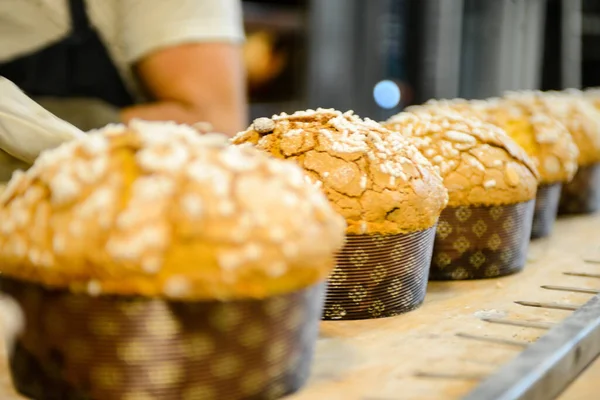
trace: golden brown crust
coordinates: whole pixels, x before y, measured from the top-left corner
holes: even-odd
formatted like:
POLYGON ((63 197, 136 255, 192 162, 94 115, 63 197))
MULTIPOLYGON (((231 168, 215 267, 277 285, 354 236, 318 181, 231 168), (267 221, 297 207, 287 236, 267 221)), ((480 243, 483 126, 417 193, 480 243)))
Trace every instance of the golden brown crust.
POLYGON ((189 299, 224 299, 268 296, 305 287, 326 278, 334 264, 333 255, 343 243, 345 227, 343 219, 335 213, 319 189, 306 182, 302 170, 293 164, 273 159, 255 150, 228 146, 223 136, 199 135, 191 128, 174 124, 134 121, 128 126, 113 126, 43 154, 29 171, 15 176, 0 197, 0 262, 2 273, 18 278, 89 293, 133 294, 189 299))
POLYGON ((431 101, 422 106, 410 107, 409 110, 417 111, 433 107, 440 108, 447 108, 470 118, 477 118, 502 128, 532 159, 540 175, 540 183, 545 184, 570 181, 577 170, 577 160, 579 152, 569 131, 558 121, 523 99, 493 99, 484 100, 469 100, 459 99, 436 101, 431 101))
POLYGON ((487 103, 483 100, 470 100, 459 98, 452 99, 433 99, 429 100, 423 104, 410 106, 405 109, 405 111, 415 113, 426 112, 424 113, 444 114, 455 115, 456 113, 463 115, 467 118, 485 120, 486 116, 485 108, 487 103))
POLYGON ((563 92, 540 92, 534 91, 510 92, 505 95, 507 99, 525 102, 556 119, 564 125, 570 133, 579 151, 578 166, 586 166, 600 162, 600 112, 582 96, 581 92, 572 90, 563 92))
POLYGON ((504 129, 532 158, 540 175, 540 183, 545 184, 570 181, 577 172, 579 151, 570 133, 562 123, 528 103, 517 99, 498 99, 489 101, 489 107, 487 107, 487 121, 504 129))
POLYGON ((405 139, 385 129, 379 124, 370 120, 362 120, 351 113, 320 109, 316 111, 299 112, 289 116, 285 114, 256 120, 248 130, 237 135, 232 141, 238 145, 249 143, 278 157, 293 160, 303 167, 310 179, 321 184, 334 209, 346 218, 348 234, 363 234, 368 233, 391 234, 413 232, 434 226, 447 201, 447 194, 440 177, 429 162, 405 139))
POLYGON ((533 163, 521 148, 517 145, 499 128, 476 119, 470 119, 448 109, 438 110, 432 107, 413 113, 406 112, 398 114, 386 122, 385 126, 410 138, 417 147, 439 170, 444 179, 444 183, 449 192, 449 207, 483 205, 487 206, 511 204, 532 200, 536 196, 537 182, 537 173, 533 163))

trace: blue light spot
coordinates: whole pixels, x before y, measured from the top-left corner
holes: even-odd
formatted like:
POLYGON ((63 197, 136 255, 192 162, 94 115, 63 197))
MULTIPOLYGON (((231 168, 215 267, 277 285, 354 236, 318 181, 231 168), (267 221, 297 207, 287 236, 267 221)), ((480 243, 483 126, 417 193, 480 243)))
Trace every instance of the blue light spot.
POLYGON ((373 94, 375 102, 381 107, 385 109, 391 109, 395 107, 400 103, 401 97, 401 92, 399 86, 394 82, 390 80, 383 80, 376 84, 373 90, 373 94))

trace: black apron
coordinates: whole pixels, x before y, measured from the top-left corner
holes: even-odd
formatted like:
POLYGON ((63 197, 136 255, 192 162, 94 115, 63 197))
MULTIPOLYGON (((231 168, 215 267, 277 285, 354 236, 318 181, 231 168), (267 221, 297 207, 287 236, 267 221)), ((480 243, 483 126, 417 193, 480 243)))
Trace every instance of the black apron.
POLYGON ((95 118, 81 118, 82 111, 61 112, 67 107, 54 106, 61 103, 60 99, 81 99, 81 101, 70 102, 76 108, 86 104, 101 104, 106 109, 115 110, 113 119, 118 117, 118 109, 134 104, 134 97, 130 94, 101 39, 90 23, 85 7, 84 0, 69 0, 70 15, 72 28, 68 37, 41 50, 0 65, 0 74, 15 83, 26 93, 52 112, 85 130, 96 128, 101 126, 80 126, 84 125, 103 125, 110 122, 111 117, 104 117, 108 121, 89 122, 95 118), (46 106, 44 99, 54 99, 58 101, 49 101, 50 106, 46 106), (70 113, 73 118, 68 118, 70 113))

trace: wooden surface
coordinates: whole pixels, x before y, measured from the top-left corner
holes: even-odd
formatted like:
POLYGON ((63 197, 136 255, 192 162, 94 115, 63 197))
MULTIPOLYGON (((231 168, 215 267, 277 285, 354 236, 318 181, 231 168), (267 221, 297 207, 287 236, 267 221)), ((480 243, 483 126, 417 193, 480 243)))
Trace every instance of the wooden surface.
MULTIPOLYGON (((323 322, 321 335, 311 381, 303 391, 289 398, 293 400, 326 399, 355 400, 444 400, 459 399, 478 383, 478 379, 492 373, 498 366, 516 356, 522 348, 515 346, 482 342, 456 337, 461 332, 528 342, 534 341, 546 331, 535 329, 497 325, 483 322, 478 318, 484 315, 537 321, 558 322, 568 315, 568 311, 529 308, 514 304, 515 300, 562 302, 580 305, 586 302, 592 295, 551 291, 539 288, 544 284, 600 288, 600 279, 563 276, 564 271, 591 272, 600 273, 600 265, 586 264, 581 259, 586 256, 600 257, 600 215, 592 216, 563 219, 558 223, 553 237, 531 243, 528 266, 521 274, 495 280, 445 283, 431 283, 425 305, 414 312, 395 318, 349 322, 323 322), (415 378, 417 372, 474 375, 469 379, 415 378)), ((600 376, 600 363, 592 367, 562 396, 561 400, 575 400, 596 399, 590 395, 600 376)))
MULTIPOLYGON (((561 274, 566 271, 600 273, 600 265, 586 264, 581 259, 586 256, 600 258, 600 215, 559 220, 553 237, 531 243, 528 266, 521 274, 494 280, 442 283, 431 283, 425 303, 420 309, 399 317, 375 320, 340 322, 323 322, 311 379, 306 388, 286 400, 446 400, 459 399, 477 384, 478 380, 493 372, 498 366, 516 356, 522 348, 514 345, 489 343, 457 337, 457 332, 528 342, 535 341, 545 330, 498 325, 481 321, 480 317, 487 316, 537 321, 560 322, 570 312, 525 307, 514 304, 516 300, 563 302, 581 306, 591 295, 544 290, 539 287, 544 284, 600 288, 600 279, 572 277, 561 274), (460 379, 415 377, 416 372, 470 375, 460 379)), ((597 399, 600 361, 593 365, 561 396, 560 400, 576 400, 597 399)), ((0 363, 0 400, 15 400, 23 398, 12 395, 10 380, 4 363, 0 363)))

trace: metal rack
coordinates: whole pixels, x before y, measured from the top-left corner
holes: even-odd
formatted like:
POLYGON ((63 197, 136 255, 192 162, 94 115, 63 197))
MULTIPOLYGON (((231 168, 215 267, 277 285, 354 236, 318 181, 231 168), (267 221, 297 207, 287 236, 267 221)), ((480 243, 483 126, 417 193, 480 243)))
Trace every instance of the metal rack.
MULTIPOLYGON (((483 375, 445 374, 421 372, 415 374, 424 378, 469 379, 482 381, 464 400, 544 400, 555 398, 577 378, 600 354, 600 289, 596 289, 550 285, 542 285, 541 289, 578 293, 595 294, 593 298, 580 307, 567 304, 518 300, 514 303, 527 307, 568 310, 575 312, 561 322, 555 323, 487 317, 482 317, 483 321, 493 324, 500 324, 545 330, 549 331, 533 344, 525 342, 484 335, 475 335, 467 333, 459 333, 456 335, 465 339, 513 346, 523 349, 517 357, 500 368, 488 378, 483 375)), ((587 278, 600 278, 600 274, 565 271, 564 275, 587 278)), ((589 263, 600 264, 597 259, 584 260, 589 263)))

